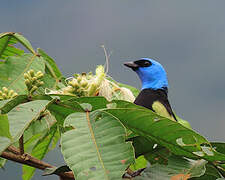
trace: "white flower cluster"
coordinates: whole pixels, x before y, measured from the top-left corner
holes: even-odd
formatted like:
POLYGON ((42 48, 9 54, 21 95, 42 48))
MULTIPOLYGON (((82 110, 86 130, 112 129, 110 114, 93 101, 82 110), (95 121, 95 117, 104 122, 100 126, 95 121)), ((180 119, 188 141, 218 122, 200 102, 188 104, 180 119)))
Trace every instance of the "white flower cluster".
POLYGON ((103 96, 108 100, 110 101, 114 99, 126 100, 132 102, 133 102, 135 98, 132 92, 128 89, 124 87, 120 87, 117 83, 107 79, 106 74, 102 65, 97 66, 94 76, 91 72, 89 73, 75 74, 74 77, 68 78, 67 78, 66 82, 67 86, 61 89, 57 90, 52 90, 46 89, 46 94, 62 94, 73 95, 79 97, 83 97, 83 96, 87 97, 92 96, 103 96))

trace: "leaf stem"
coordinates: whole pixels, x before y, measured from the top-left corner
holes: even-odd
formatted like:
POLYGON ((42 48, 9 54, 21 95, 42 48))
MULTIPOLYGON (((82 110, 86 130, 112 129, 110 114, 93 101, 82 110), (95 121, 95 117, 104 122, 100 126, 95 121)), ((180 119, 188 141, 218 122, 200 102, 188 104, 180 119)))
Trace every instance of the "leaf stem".
POLYGON ((110 55, 108 55, 106 49, 104 45, 100 46, 103 48, 106 62, 105 63, 105 69, 106 75, 108 73, 109 67, 109 59, 110 55))

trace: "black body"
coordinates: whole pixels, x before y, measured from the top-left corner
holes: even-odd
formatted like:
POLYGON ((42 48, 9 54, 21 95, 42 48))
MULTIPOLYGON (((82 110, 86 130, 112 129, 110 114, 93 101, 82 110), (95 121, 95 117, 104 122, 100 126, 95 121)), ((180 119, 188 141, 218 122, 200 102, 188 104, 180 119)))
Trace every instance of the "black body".
POLYGON ((173 112, 168 100, 167 92, 167 88, 163 88, 165 89, 152 90, 154 89, 143 89, 139 94, 135 100, 134 102, 137 106, 138 105, 145 107, 154 111, 152 107, 153 103, 156 101, 158 101, 164 105, 164 106, 167 110, 170 115, 176 120, 177 120, 173 112))

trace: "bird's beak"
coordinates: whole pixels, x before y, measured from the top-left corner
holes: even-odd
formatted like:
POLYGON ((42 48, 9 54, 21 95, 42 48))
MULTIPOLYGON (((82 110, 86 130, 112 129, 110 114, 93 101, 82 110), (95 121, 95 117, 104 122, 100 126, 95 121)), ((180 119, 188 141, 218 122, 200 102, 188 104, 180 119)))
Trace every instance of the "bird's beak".
POLYGON ((124 65, 128 67, 133 69, 137 69, 139 66, 133 62, 125 62, 124 65))

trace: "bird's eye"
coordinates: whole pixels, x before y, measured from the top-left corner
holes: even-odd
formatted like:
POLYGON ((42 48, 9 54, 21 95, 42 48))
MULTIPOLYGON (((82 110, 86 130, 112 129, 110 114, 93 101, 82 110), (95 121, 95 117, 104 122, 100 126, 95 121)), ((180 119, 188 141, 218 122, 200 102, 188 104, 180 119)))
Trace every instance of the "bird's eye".
POLYGON ((149 61, 145 61, 143 65, 146 67, 150 65, 150 62, 149 61))
POLYGON ((144 60, 145 61, 141 61, 141 67, 148 67, 152 65, 152 63, 150 61, 144 60))
POLYGON ((136 64, 140 67, 148 67, 152 65, 152 63, 151 62, 147 60, 141 60, 143 59, 139 60, 138 60, 134 62, 136 64))

